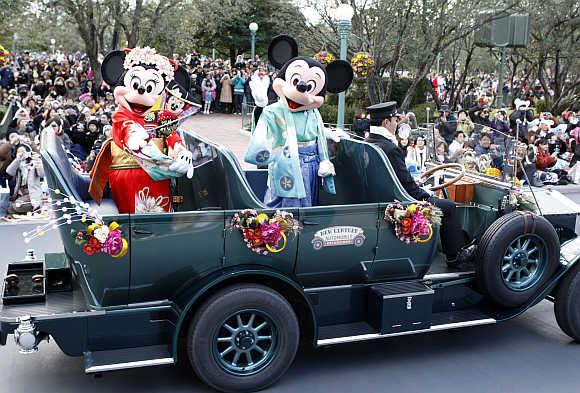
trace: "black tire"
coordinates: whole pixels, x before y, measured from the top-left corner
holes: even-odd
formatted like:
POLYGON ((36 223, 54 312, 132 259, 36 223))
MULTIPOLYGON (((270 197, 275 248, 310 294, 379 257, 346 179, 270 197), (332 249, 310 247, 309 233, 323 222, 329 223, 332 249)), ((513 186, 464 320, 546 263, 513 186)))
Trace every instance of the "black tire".
POLYGON ((517 307, 527 302, 546 282, 555 272, 558 267, 560 250, 558 237, 552 225, 544 218, 528 212, 514 212, 497 219, 485 232, 478 247, 478 260, 476 266, 476 275, 478 287, 487 298, 504 307, 517 307), (521 239, 531 239, 541 245, 543 254, 535 259, 543 261, 537 269, 542 269, 538 272, 533 274, 535 278, 526 286, 516 289, 517 283, 510 287, 502 275, 502 265, 508 249, 520 236, 525 236, 521 239))
POLYGON ((580 265, 576 264, 566 274, 556 289, 555 294, 554 310, 557 323, 564 333, 576 341, 580 341, 580 265))
MULTIPOLYGON (((204 303, 196 314, 189 328, 187 339, 187 352, 194 371, 203 382, 217 390, 224 392, 251 392, 263 389, 273 384, 284 375, 294 359, 299 342, 299 325, 293 308, 283 296, 268 287, 252 284, 241 284, 223 289, 211 297, 204 303), (275 328, 276 346, 270 359, 262 368, 249 375, 240 375, 220 364, 220 360, 218 355, 221 350, 214 346, 217 336, 230 316, 245 312, 255 312, 266 314, 275 328)), ((235 333, 231 332, 233 338, 235 333)))

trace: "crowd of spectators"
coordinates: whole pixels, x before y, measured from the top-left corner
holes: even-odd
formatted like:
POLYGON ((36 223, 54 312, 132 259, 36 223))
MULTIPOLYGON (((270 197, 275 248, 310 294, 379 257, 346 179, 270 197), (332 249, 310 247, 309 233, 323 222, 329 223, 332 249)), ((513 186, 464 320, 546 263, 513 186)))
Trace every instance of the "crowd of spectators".
MULTIPOLYGON (((405 154, 409 168, 415 168, 417 175, 425 170, 425 163, 429 160, 440 163, 460 163, 465 165, 467 169, 510 180, 515 176, 522 182, 528 182, 535 186, 542 186, 546 184, 557 184, 564 185, 570 182, 580 184, 580 173, 577 169, 577 163, 580 158, 580 107, 568 108, 561 116, 556 116, 549 112, 534 113, 529 101, 517 100, 515 109, 492 109, 487 100, 482 99, 470 109, 452 112, 447 104, 442 105, 438 114, 430 126, 418 131, 414 114, 410 112, 400 116, 401 123, 408 123, 414 131, 410 137, 397 137, 398 144, 405 154)), ((364 137, 369 125, 363 111, 358 111, 353 121, 353 131, 364 137)))

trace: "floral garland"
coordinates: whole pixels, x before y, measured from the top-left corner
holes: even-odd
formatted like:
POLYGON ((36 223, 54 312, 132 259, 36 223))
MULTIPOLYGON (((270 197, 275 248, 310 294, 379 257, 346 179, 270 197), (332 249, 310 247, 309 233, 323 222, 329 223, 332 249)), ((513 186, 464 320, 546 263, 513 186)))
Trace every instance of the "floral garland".
POLYGON ((335 60, 335 57, 330 53, 326 51, 320 51, 314 55, 314 59, 320 63, 323 64, 328 64, 335 60))
MULTIPOLYGON (((88 226, 86 232, 80 231, 76 232, 75 237, 75 243, 83 248, 84 253, 90 255, 101 252, 109 255, 114 258, 120 258, 126 255, 128 251, 128 242, 123 236, 120 225, 114 221, 108 225, 95 223, 88 226)), ((74 234, 74 230, 70 231, 74 234)))
POLYGON ((173 80, 174 74, 174 65, 170 62, 168 58, 158 54, 154 48, 146 47, 141 48, 136 46, 135 48, 130 50, 126 55, 123 66, 127 70, 128 70, 137 65, 154 65, 159 72, 164 75, 166 82, 173 80))
POLYGON ((292 214, 284 211, 277 211, 270 217, 264 213, 259 213, 253 209, 246 209, 234 214, 231 221, 231 228, 241 230, 245 242, 248 248, 260 255, 268 255, 269 252, 276 253, 283 251, 286 247, 287 243, 286 231, 295 236, 299 232, 300 228, 298 221, 294 218, 292 214), (279 246, 281 240, 283 245, 279 246))
POLYGON ((356 76, 366 76, 374 65, 375 61, 373 57, 370 53, 364 52, 357 52, 351 60, 351 65, 356 76))
POLYGON ((440 225, 443 214, 440 209, 427 202, 417 202, 404 207, 400 202, 396 201, 397 202, 387 205, 385 212, 384 219, 392 224, 395 235, 402 241, 406 243, 425 243, 431 240, 433 235, 433 225, 440 225))

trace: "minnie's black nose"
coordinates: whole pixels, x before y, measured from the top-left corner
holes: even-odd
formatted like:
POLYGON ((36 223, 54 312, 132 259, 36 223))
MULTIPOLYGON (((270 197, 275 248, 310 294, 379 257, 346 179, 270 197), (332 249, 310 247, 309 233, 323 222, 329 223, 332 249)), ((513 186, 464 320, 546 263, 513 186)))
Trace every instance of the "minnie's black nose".
POLYGON ((299 92, 303 93, 307 91, 308 87, 308 86, 305 81, 300 81, 296 86, 296 88, 299 92))
POLYGON ((140 86, 137 90, 140 95, 141 93, 141 95, 145 93, 145 88, 141 87, 140 86))

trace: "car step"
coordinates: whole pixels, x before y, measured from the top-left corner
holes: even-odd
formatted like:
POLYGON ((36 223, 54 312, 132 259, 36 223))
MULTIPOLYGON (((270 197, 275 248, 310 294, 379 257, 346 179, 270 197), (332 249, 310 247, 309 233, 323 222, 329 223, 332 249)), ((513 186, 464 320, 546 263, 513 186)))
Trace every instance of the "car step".
POLYGON ((84 353, 85 369, 85 373, 90 374, 118 370, 171 364, 175 364, 175 359, 171 356, 167 345, 158 345, 135 348, 88 352, 84 353))

